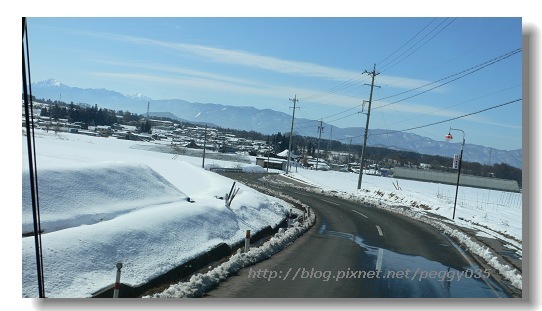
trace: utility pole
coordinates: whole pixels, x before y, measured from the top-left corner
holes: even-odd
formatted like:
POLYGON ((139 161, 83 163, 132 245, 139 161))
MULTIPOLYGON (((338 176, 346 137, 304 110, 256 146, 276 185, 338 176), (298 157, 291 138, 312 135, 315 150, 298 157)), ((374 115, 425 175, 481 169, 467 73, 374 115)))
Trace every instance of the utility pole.
POLYGON ((327 147, 327 151, 328 153, 330 152, 330 148, 332 137, 332 132, 333 126, 330 126, 330 134, 327 147))
POLYGON ((374 64, 374 67, 372 72, 368 72, 366 69, 364 72, 372 76, 371 88, 370 92, 369 103, 368 107, 366 123, 364 137, 364 141, 361 155, 360 164, 360 169, 358 182, 357 189, 360 190, 361 188, 362 179, 363 171, 364 157, 364 153, 366 145, 367 140, 369 123, 371 106, 373 93, 374 83, 375 76, 379 74, 376 71, 376 64, 374 64))
POLYGON ((352 136, 351 138, 350 136, 349 141, 348 156, 347 160, 347 164, 348 168, 350 168, 351 158, 352 157, 351 154, 352 136))
MULTIPOLYGON (((148 125, 150 126, 149 117, 149 112, 150 102, 148 102, 146 116, 145 124, 142 126, 142 130, 144 129, 146 130, 148 125)), ((151 127, 148 128, 150 129, 146 131, 148 132, 146 133, 150 132, 151 127)))
POLYGON ((322 119, 321 118, 320 124, 319 128, 318 126, 319 136, 317 146, 317 157, 316 170, 318 170, 319 159, 320 151, 320 142, 321 136, 323 129, 322 123, 322 119))
POLYGON ((293 109, 292 119, 289 144, 288 152, 287 167, 286 174, 288 174, 290 165, 291 153, 292 144, 293 134, 293 130, 295 114, 296 104, 298 100, 296 98, 296 94, 292 100, 291 98, 288 100, 293 101, 294 104, 293 109))
POLYGON ((207 133, 207 129, 208 125, 206 124, 205 128, 204 137, 204 142, 203 153, 202 168, 205 168, 205 163, 206 149, 207 133))

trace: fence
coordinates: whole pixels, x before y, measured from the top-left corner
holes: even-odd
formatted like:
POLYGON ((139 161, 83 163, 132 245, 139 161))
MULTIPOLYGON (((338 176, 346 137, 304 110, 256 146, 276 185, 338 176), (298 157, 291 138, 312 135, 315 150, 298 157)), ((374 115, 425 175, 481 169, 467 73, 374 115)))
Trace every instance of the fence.
MULTIPOLYGON (((417 180, 456 185, 457 181, 457 173, 447 173, 428 170, 396 167, 394 167, 394 178, 417 180)), ((461 186, 465 186, 477 188, 489 189, 513 192, 521 192, 517 181, 469 175, 461 174, 459 183, 461 186)))

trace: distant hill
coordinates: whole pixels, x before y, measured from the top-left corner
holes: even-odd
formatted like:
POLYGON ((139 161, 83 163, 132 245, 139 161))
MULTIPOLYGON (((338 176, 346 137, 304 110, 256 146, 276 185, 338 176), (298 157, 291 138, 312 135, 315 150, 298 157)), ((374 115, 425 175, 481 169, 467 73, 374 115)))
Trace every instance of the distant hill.
MULTIPOLYGON (((291 125, 291 115, 269 109, 259 109, 252 107, 232 106, 210 103, 193 103, 179 99, 163 100, 156 100, 140 95, 125 95, 114 91, 103 89, 85 89, 67 86, 53 79, 32 83, 32 92, 34 97, 76 103, 97 104, 101 107, 117 110, 125 110, 135 113, 146 114, 149 105, 151 110, 150 115, 166 117, 194 123, 216 125, 226 128, 260 132, 264 134, 289 133, 291 125)), ((368 146, 391 148, 431 155, 437 155, 451 157, 460 150, 460 143, 451 143, 438 141, 411 133, 401 132, 383 135, 376 135, 387 131, 380 129, 370 129, 371 138, 368 142, 368 146)), ((522 168, 522 149, 507 151, 466 143, 464 150, 464 161, 477 162, 484 164, 505 163, 518 168, 522 168)), ((364 128, 358 127, 340 128, 333 126, 333 137, 352 137, 352 144, 361 144, 364 128)), ((295 123, 303 122, 303 127, 318 127, 320 121, 296 118, 295 123)), ((327 124, 323 124, 326 131, 332 127, 327 124)), ((318 136, 315 129, 313 136, 318 136)))

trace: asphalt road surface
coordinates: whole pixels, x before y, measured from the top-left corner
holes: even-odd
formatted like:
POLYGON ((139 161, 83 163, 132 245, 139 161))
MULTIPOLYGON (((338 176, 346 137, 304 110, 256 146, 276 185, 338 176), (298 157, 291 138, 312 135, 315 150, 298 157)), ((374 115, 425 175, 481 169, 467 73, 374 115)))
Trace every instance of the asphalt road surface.
MULTIPOLYGON (((375 208, 363 206, 339 198, 324 196, 286 186, 282 186, 280 191, 295 198, 308 205, 317 216, 316 223, 309 231, 287 248, 267 260, 243 269, 236 275, 223 282, 214 290, 207 293, 206 297, 233 298, 395 298, 413 297, 476 298, 508 297, 504 290, 492 279, 488 271, 479 267, 449 239, 432 227, 400 215, 375 208)), ((227 175, 247 184, 258 182, 262 175, 252 174, 227 175)))

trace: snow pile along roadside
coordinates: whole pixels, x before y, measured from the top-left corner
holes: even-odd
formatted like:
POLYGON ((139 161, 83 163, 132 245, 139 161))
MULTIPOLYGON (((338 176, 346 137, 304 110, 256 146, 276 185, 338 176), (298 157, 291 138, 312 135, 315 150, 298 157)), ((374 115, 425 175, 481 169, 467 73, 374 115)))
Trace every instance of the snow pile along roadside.
MULTIPOLYGON (((205 170, 180 157, 174 158, 169 154, 137 149, 147 143, 78 135, 68 133, 60 135, 40 131, 36 138, 37 149, 41 229, 41 247, 43 262, 45 296, 49 298, 86 298, 115 283, 116 263, 123 263, 121 283, 131 287, 139 287, 208 252, 222 242, 231 247, 243 241, 247 228, 257 232, 269 227, 276 229, 293 206, 285 201, 263 194, 241 184, 232 185, 233 180, 205 170), (227 205, 223 196, 234 189, 237 195, 227 205)), ((39 291, 36 275, 36 255, 34 243, 28 168, 22 168, 22 270, 22 297, 37 297, 39 291)))
POLYGON ((303 221, 296 221, 289 229, 282 228, 268 241, 258 248, 253 248, 244 254, 240 248, 236 254, 232 255, 228 261, 218 266, 207 273, 194 275, 188 282, 184 282, 172 285, 164 291, 150 296, 146 296, 143 298, 179 298, 200 297, 207 292, 217 286, 220 282, 225 280, 230 276, 242 269, 269 258, 292 243, 309 229, 315 222, 316 217, 312 214, 303 221))
POLYGON ((489 265, 497 270, 499 274, 509 281, 515 287, 522 290, 522 277, 521 273, 517 271, 517 269, 512 268, 508 265, 501 263, 490 248, 483 246, 475 242, 467 235, 457 230, 453 230, 441 222, 433 223, 433 226, 442 228, 447 235, 456 239, 472 253, 477 255, 484 259, 489 265))
MULTIPOLYGON (((466 234, 450 227, 443 222, 431 217, 428 217, 426 213, 417 209, 410 209, 390 204, 380 197, 362 197, 351 194, 325 191, 319 190, 328 195, 338 196, 344 199, 371 205, 380 208, 409 217, 428 224, 440 230, 445 234, 459 242, 464 247, 472 254, 476 255, 483 259, 487 264, 498 271, 498 273, 510 282, 515 287, 522 290, 522 276, 520 272, 506 264, 500 262, 495 254, 493 250, 474 241, 466 234)), ((304 188, 308 191, 315 190, 310 188, 304 188)))

